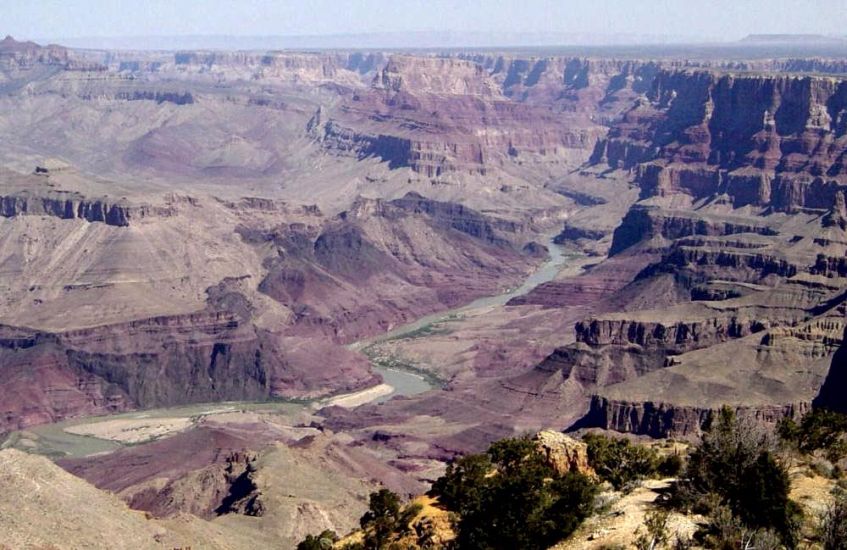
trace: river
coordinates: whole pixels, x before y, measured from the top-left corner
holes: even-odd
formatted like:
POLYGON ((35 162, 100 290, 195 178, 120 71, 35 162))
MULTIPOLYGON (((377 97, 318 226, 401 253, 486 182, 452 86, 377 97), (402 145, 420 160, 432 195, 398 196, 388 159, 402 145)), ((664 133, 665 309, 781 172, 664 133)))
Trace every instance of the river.
MULTIPOLYGON (((451 319, 473 310, 496 306, 504 305, 512 298, 526 294, 537 286, 553 279, 560 271, 568 260, 578 255, 553 242, 555 236, 549 236, 546 243, 549 253, 547 260, 518 287, 498 295, 483 297, 467 304, 453 309, 432 314, 395 328, 378 336, 356 342, 348 346, 352 350, 364 352, 367 356, 368 347, 378 343, 400 338, 424 329, 433 324, 451 319)), ((436 386, 431 379, 411 369, 393 367, 389 367, 375 363, 369 354, 373 370, 379 373, 387 384, 394 388, 393 392, 379 397, 373 402, 381 402, 399 395, 415 395, 432 389, 436 386)))

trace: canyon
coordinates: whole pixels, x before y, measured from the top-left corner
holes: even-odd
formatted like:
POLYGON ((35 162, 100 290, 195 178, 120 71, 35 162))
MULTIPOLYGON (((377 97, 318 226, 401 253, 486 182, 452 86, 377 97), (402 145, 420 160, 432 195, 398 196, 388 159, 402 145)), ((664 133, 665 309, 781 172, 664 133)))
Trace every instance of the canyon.
MULTIPOLYGON (((807 412, 815 403, 847 411, 843 395, 847 299, 847 67, 842 58, 801 55, 774 58, 743 45, 685 56, 527 51, 104 51, 45 46, 8 37, 0 43, 0 377, 0 458, 12 473, 0 480, 23 503, 20 481, 43 471, 78 499, 51 494, 50 514, 74 518, 81 506, 125 526, 140 548, 162 544, 236 548, 253 545, 292 547, 308 533, 355 528, 371 490, 382 485, 403 494, 423 493, 451 458, 485 449, 495 439, 543 430, 604 430, 644 437, 694 438, 723 405, 769 424, 807 412), (63 447, 82 423, 163 416, 178 428, 127 443, 106 436, 108 450, 63 447), (383 372, 418 377, 418 390, 362 393, 392 382, 383 372)), ((0 520, 7 541, 36 535, 0 520)), ((61 529, 38 543, 63 545, 61 529)))

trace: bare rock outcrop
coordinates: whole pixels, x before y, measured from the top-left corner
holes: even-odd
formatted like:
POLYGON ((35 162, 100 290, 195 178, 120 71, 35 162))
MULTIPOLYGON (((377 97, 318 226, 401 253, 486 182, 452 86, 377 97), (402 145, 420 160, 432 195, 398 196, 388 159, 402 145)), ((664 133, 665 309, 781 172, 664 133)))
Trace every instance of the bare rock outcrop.
POLYGON ((10 383, 3 386, 0 402, 4 403, 3 431, 80 415, 112 412, 129 409, 234 399, 264 399, 270 395, 274 373, 285 369, 280 353, 264 335, 230 314, 206 312, 195 314, 162 317, 57 333, 30 331, 26 338, 4 338, 0 352, 0 368, 10 383), (29 380, 37 373, 38 381, 29 380))
POLYGON ((524 156, 547 158, 551 162, 582 163, 604 131, 583 109, 556 109, 505 95, 501 74, 474 60, 457 57, 396 56, 389 57, 373 80, 369 89, 355 92, 345 99, 341 109, 317 124, 314 119, 308 123, 308 130, 329 149, 351 152, 361 158, 374 156, 388 162, 391 168, 406 167, 429 178, 438 178, 451 173, 485 175, 524 156))
POLYGON ((0 401, 3 405, 0 426, 2 432, 72 417, 192 403, 237 400, 265 400, 273 396, 357 389, 374 383, 374 378, 360 363, 353 362, 314 369, 311 373, 298 364, 291 365, 286 356, 285 341, 278 336, 257 328, 249 320, 229 311, 208 310, 191 314, 164 316, 55 333, 5 327, 0 332, 0 370, 7 381, 0 390, 0 401), (344 369, 345 376, 340 378, 331 374, 334 369, 344 369))
POLYGON ((498 289, 504 277, 516 280, 540 258, 530 249, 524 250, 521 236, 527 228, 521 223, 489 217, 459 204, 432 200, 415 193, 393 200, 360 199, 322 227, 287 226, 265 229, 241 227, 239 231, 245 241, 258 247, 272 243, 278 252, 264 260, 268 272, 259 285, 259 290, 294 311, 293 328, 288 331, 301 335, 323 334, 339 342, 347 342, 388 329, 396 322, 464 302, 498 289))
POLYGON ((533 439, 551 467, 560 474, 564 475, 568 473, 578 473, 594 477, 596 474, 588 461, 588 450, 586 444, 561 432, 546 430, 537 433, 533 439))
POLYGON ((666 322, 600 318, 577 322, 575 328, 577 341, 594 347, 613 345, 621 346, 637 345, 645 349, 663 350, 668 353, 682 353, 722 342, 732 338, 738 338, 765 330, 768 326, 766 321, 733 317, 719 317, 687 321, 677 320, 666 322))
POLYGON ((65 219, 79 219, 91 222, 98 222, 114 226, 125 227, 130 225, 131 221, 151 217, 165 217, 173 214, 173 209, 164 206, 160 207, 147 205, 131 205, 123 201, 106 198, 102 199, 89 199, 75 193, 61 193, 57 192, 40 195, 24 192, 18 194, 0 196, 0 216, 9 217, 28 215, 50 216, 65 219))
POLYGON ((385 62, 385 55, 379 52, 340 52, 315 54, 288 52, 225 52, 181 51, 175 53, 170 61, 179 68, 198 73, 213 71, 224 75, 228 71, 249 76, 254 79, 264 79, 303 86, 315 85, 342 86, 352 88, 362 88, 385 62))
POLYGON ((51 65, 66 67, 69 62, 69 51, 64 47, 52 44, 47 46, 41 46, 31 41, 23 42, 15 40, 12 36, 6 36, 0 43, 0 69, 28 69, 37 64, 51 65))
MULTIPOLYGON (((103 457, 70 458, 60 459, 59 464, 68 471, 89 481, 98 487, 119 494, 133 509, 146 511, 156 517, 167 517, 182 513, 189 513, 208 519, 221 515, 234 513, 259 517, 265 512, 261 492, 255 481, 259 450, 270 442, 259 443, 257 434, 246 434, 242 431, 229 429, 225 426, 205 426, 137 447, 128 447, 103 457)), ((264 433, 261 437, 273 437, 264 433)))
MULTIPOLYGON (((659 402, 632 402, 613 400, 598 396, 594 396, 591 401, 590 410, 583 421, 586 424, 620 432, 646 435, 656 438, 676 437, 693 438, 699 436, 720 408, 706 408, 677 405, 659 402)), ((739 406, 734 409, 738 414, 751 417, 761 422, 773 425, 785 417, 798 418, 811 409, 811 402, 799 402, 783 405, 749 407, 739 406)))
POLYGON ((614 233, 609 255, 615 255, 635 244, 656 237, 672 240, 693 236, 723 236, 744 233, 773 236, 779 233, 767 225, 737 218, 702 215, 693 215, 689 212, 675 211, 635 204, 627 213, 614 233))

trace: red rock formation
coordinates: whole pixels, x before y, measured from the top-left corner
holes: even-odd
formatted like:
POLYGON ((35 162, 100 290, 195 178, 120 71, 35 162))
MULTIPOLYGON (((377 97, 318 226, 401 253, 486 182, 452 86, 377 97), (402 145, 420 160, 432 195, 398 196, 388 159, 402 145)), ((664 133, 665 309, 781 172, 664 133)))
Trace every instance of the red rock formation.
POLYGON ((378 73, 370 89, 355 93, 342 105, 342 109, 320 125, 310 123, 310 130, 327 146, 337 150, 353 150, 360 156, 376 156, 390 163, 392 167, 408 167, 429 177, 437 177, 448 172, 467 172, 485 174, 487 170, 526 154, 582 160, 604 131, 586 115, 575 110, 568 112, 545 105, 504 97, 500 77, 479 63, 455 58, 393 56, 378 73))
POLYGON ((132 508, 149 512, 159 518, 180 513, 190 513, 206 518, 235 511, 252 515, 261 515, 260 499, 253 484, 253 491, 242 491, 250 486, 251 463, 255 460, 257 450, 273 441, 272 434, 249 434, 223 427, 203 427, 137 447, 126 448, 102 457, 60 460, 59 465, 102 489, 121 494, 132 508), (262 436, 272 438, 260 442, 262 436))
POLYGON ((360 363, 345 361, 311 371, 288 363, 285 356, 285 342, 277 336, 255 328, 249 322, 230 312, 205 311, 194 314, 166 316, 52 334, 4 327, 0 345, 0 370, 9 383, 0 387, 0 401, 4 407, 0 432, 65 418, 133 409, 227 400, 264 400, 272 396, 354 389, 373 384, 375 380, 360 363), (333 372, 344 372, 344 377, 332 376, 333 372))
POLYGON ((731 338, 738 338, 767 329, 767 323, 753 319, 731 318, 710 318, 691 321, 675 321, 667 323, 621 319, 591 319, 577 323, 575 328, 578 341, 593 347, 611 345, 624 346, 634 344, 646 349, 661 349, 668 353, 680 353, 716 344, 731 338))
POLYGON ((649 95, 650 102, 634 106, 595 151, 593 160, 615 167, 637 168, 637 179, 646 197, 682 193, 697 199, 725 193, 730 196, 734 205, 768 205, 780 210, 803 208, 830 208, 837 192, 846 186, 847 82, 840 78, 813 76, 725 74, 703 71, 662 71, 657 74, 649 95))

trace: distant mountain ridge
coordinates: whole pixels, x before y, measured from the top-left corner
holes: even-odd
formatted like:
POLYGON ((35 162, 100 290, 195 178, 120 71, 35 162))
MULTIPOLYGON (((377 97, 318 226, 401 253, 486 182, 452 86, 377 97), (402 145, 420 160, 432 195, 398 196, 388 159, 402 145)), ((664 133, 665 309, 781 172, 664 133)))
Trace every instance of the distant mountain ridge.
POLYGON ((74 48, 139 50, 195 50, 199 49, 230 50, 320 49, 365 48, 422 49, 491 47, 527 47, 573 45, 629 45, 652 44, 679 44, 709 41, 708 37, 698 37, 675 35, 568 33, 550 32, 472 32, 446 30, 442 31, 355 33, 324 35, 244 36, 210 35, 98 37, 52 37, 35 39, 40 43, 55 42, 74 48))
POLYGON ((834 36, 815 34, 750 34, 741 40, 742 43, 779 44, 847 44, 847 36, 834 36))

